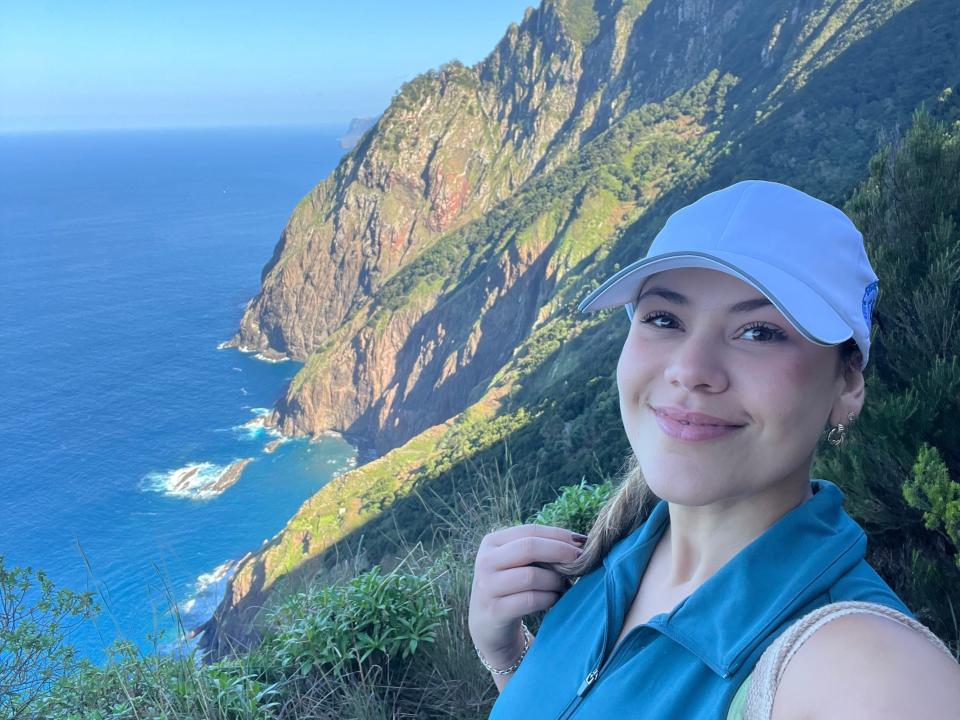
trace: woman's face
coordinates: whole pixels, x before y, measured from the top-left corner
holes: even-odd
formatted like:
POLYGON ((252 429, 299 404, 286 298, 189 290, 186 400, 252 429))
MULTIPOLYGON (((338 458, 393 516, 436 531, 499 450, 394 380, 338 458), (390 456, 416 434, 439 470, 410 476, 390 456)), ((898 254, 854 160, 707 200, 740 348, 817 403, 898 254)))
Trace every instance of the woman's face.
POLYGON ((799 334, 780 312, 753 287, 726 273, 709 269, 687 268, 658 272, 646 280, 616 369, 622 421, 649 487, 660 498, 682 505, 698 506, 766 490, 781 482, 807 482, 814 448, 827 423, 847 422, 847 412, 858 414, 864 397, 861 373, 840 373, 837 347, 816 345, 799 334), (675 415, 684 411, 709 415, 714 419, 685 417, 693 423, 684 425, 675 415))

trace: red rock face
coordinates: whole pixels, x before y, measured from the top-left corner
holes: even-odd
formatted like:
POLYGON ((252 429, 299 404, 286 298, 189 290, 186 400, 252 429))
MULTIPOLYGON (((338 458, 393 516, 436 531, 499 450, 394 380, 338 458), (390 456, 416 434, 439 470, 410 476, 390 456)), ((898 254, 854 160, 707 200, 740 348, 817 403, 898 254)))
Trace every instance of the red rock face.
POLYGON ((472 190, 466 177, 462 173, 446 175, 438 168, 436 172, 431 178, 431 189, 428 199, 431 209, 426 225, 431 232, 440 233, 450 228, 459 216, 470 195, 472 190))

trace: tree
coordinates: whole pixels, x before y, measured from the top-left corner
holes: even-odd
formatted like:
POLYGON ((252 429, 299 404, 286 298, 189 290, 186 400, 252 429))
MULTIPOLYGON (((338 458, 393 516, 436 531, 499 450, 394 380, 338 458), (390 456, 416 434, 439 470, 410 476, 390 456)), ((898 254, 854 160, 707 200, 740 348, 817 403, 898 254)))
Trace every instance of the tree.
POLYGON ((58 679, 71 672, 75 665, 76 649, 64 643, 64 639, 76 626, 99 613, 100 608, 93 601, 93 592, 76 593, 68 589, 55 589, 54 584, 41 569, 34 573, 31 567, 6 567, 4 556, 0 554, 0 719, 9 720, 25 717, 30 706, 58 679))
POLYGON ((960 482, 960 255, 960 120, 949 125, 920 110, 903 137, 885 144, 870 163, 870 171, 845 208, 863 234, 868 253, 881 281, 874 317, 875 330, 866 377, 867 400, 860 418, 851 427, 851 443, 840 452, 827 450, 818 456, 817 475, 836 479, 846 493, 847 507, 870 535, 869 560, 912 610, 957 652, 960 645, 960 566, 960 482))

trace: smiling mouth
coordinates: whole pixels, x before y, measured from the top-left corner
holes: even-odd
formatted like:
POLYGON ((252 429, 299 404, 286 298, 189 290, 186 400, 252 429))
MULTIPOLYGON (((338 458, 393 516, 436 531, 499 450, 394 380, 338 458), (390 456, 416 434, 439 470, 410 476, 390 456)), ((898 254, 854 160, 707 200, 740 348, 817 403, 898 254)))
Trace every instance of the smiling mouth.
POLYGON ((668 436, 677 440, 694 442, 718 439, 744 427, 743 425, 724 423, 714 423, 698 422, 682 417, 677 417, 681 412, 686 415, 693 414, 673 409, 665 410, 650 406, 661 430, 668 436))
POLYGON ((712 422, 706 419, 710 417, 699 413, 685 411, 672 408, 664 408, 647 405, 657 416, 686 426, 709 427, 726 427, 731 428, 742 427, 743 425, 724 421, 712 422))

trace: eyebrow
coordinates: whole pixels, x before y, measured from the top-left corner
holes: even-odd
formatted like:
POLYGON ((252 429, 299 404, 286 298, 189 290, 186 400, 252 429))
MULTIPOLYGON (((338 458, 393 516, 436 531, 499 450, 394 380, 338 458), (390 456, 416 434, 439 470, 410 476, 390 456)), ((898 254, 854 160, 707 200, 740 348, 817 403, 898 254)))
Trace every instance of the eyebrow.
MULTIPOLYGON (((680 305, 688 305, 690 303, 687 297, 679 293, 663 288, 655 287, 646 291, 639 296, 635 302, 636 305, 644 298, 648 296, 658 296, 670 302, 680 305)), ((773 305, 766 297, 760 297, 739 302, 729 307, 729 312, 734 313, 747 312, 757 308, 773 305)))

